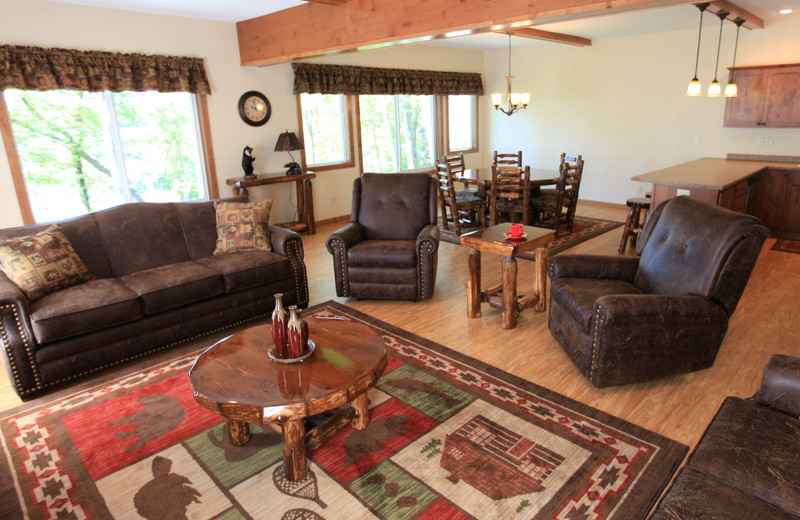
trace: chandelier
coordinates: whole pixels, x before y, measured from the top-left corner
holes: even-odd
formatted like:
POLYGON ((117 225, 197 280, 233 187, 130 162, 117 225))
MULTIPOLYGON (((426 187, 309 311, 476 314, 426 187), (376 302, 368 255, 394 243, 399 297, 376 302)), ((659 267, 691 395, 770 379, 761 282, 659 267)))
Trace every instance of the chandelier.
POLYGON ((491 93, 492 102, 496 110, 499 110, 509 116, 521 109, 525 109, 530 102, 531 94, 526 92, 522 93, 512 92, 512 82, 514 78, 511 74, 511 34, 509 34, 508 57, 508 74, 505 78, 507 81, 507 90, 504 101, 502 93, 491 93), (505 107, 501 106, 505 102, 505 107))

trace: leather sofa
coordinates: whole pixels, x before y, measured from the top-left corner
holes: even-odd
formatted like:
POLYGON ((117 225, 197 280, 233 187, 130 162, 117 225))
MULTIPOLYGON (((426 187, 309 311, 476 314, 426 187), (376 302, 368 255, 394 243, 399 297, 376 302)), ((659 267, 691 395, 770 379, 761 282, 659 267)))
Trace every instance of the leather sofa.
MULTIPOLYGON (((270 314, 274 306, 274 293, 283 293, 285 305, 307 306, 309 297, 301 237, 297 233, 275 226, 268 226, 272 251, 246 251, 214 255, 217 236, 215 201, 168 203, 131 203, 60 222, 61 228, 82 261, 96 279, 61 289, 31 302, 0 270, 0 337, 10 380, 17 393, 25 400, 98 371, 192 339, 270 314)), ((34 225, 0 230, 0 240, 33 235, 47 229, 50 225, 34 225)), ((221 200, 247 202, 246 196, 221 200)))
POLYGON ((420 300, 432 298, 436 281, 439 239, 439 229, 437 223, 437 203, 438 189, 436 179, 427 173, 397 173, 387 174, 365 173, 354 180, 353 187, 351 223, 330 234, 326 241, 326 247, 333 256, 336 293, 341 297, 420 300))
POLYGON ((654 520, 721 520, 725 519, 770 520, 800 519, 800 358, 774 354, 765 366, 761 386, 757 393, 750 399, 731 397, 726 398, 684 467, 650 518, 654 520))

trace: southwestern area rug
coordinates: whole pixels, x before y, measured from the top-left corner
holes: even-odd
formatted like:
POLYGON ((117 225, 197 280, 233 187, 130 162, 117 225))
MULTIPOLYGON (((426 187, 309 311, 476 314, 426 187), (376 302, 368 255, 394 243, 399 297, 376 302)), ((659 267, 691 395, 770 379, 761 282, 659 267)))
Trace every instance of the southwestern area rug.
POLYGON ((775 243, 772 248, 774 250, 786 252, 796 253, 800 253, 800 242, 792 240, 784 239, 777 239, 775 243))
POLYGON ((282 447, 279 435, 266 427, 252 426, 253 437, 246 446, 234 447, 224 438, 222 418, 199 406, 193 399, 187 373, 197 354, 191 354, 71 395, 6 413, 0 419, 0 517, 10 519, 283 519, 424 519, 428 520, 487 519, 643 519, 687 452, 687 447, 581 404, 334 302, 328 302, 305 312, 360 321, 376 329, 384 339, 390 363, 376 388, 370 390, 371 424, 360 432, 347 427, 311 453, 307 478, 296 483, 283 479, 282 447))
MULTIPOLYGON (((563 234, 547 245, 548 253, 551 256, 597 236, 622 226, 624 223, 586 217, 576 216, 574 220, 572 233, 563 234)), ((450 229, 443 229, 440 222, 440 233, 441 240, 452 243, 459 244, 460 240, 450 224, 450 229)), ((517 258, 526 258, 531 260, 535 260, 535 253, 523 253, 517 258)))

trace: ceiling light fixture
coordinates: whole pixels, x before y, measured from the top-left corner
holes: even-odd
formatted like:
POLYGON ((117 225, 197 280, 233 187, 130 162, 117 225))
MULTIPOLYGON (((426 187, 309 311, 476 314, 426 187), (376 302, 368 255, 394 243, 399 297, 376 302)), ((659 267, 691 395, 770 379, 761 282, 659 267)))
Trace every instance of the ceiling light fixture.
POLYGON ((722 89, 720 84, 717 79, 718 65, 721 46, 721 40, 723 24, 725 19, 729 14, 728 12, 721 11, 716 14, 720 20, 720 25, 718 47, 715 68, 715 74, 713 82, 709 86, 707 93, 707 97, 720 97, 722 94, 722 89))
POLYGON ((700 96, 702 93, 702 86, 698 78, 697 74, 699 62, 700 44, 701 40, 703 16, 705 10, 709 7, 710 3, 706 2, 704 3, 694 4, 700 11, 700 21, 699 26, 696 59, 695 71, 693 79, 689 83, 686 93, 687 96, 700 96))
POLYGON ((790 14, 794 11, 791 9, 790 9, 786 8, 788 9, 783 9, 779 11, 779 14, 790 14))
POLYGON ((512 92, 512 82, 514 78, 511 74, 511 34, 509 34, 508 57, 508 75, 506 76, 507 84, 507 91, 504 101, 502 93, 491 93, 492 102, 496 110, 499 110, 509 116, 521 109, 525 109, 529 103, 531 98, 530 92, 520 93, 512 92), (506 108, 501 107, 505 100, 506 108))
POLYGON ((734 80, 736 59, 738 48, 738 42, 740 29, 745 20, 741 18, 737 18, 733 23, 737 26, 733 62, 728 82, 724 90, 724 97, 737 97, 738 93, 738 88, 734 80))

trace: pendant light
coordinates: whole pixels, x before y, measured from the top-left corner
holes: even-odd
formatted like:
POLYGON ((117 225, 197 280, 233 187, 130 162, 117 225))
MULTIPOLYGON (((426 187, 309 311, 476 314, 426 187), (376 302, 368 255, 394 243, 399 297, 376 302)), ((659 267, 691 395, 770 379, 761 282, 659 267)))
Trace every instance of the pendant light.
POLYGON ((741 18, 737 18, 733 23, 737 25, 733 62, 728 82, 724 90, 724 97, 737 97, 738 93, 738 88, 734 80, 736 59, 738 48, 738 41, 740 29, 745 20, 741 18))
POLYGON ((725 19, 730 13, 722 11, 717 13, 720 20, 720 25, 718 47, 715 68, 715 74, 713 82, 709 86, 707 93, 707 97, 720 97, 722 94, 722 89, 720 84, 717 79, 718 65, 721 46, 721 40, 723 24, 725 19))
POLYGON ((700 96, 702 93, 702 87, 697 75, 699 60, 700 47, 702 28, 703 15, 706 9, 709 7, 710 3, 709 2, 694 4, 700 10, 700 19, 698 35, 698 39, 695 70, 693 79, 689 83, 686 93, 687 96, 700 96))
POLYGON ((491 100, 496 110, 499 110, 509 116, 521 109, 526 109, 531 97, 530 93, 520 93, 512 92, 512 82, 514 78, 511 74, 511 34, 509 34, 508 59, 508 74, 505 79, 507 80, 507 91, 504 101, 502 93, 491 93, 491 100), (505 101, 507 108, 500 107, 505 101))

